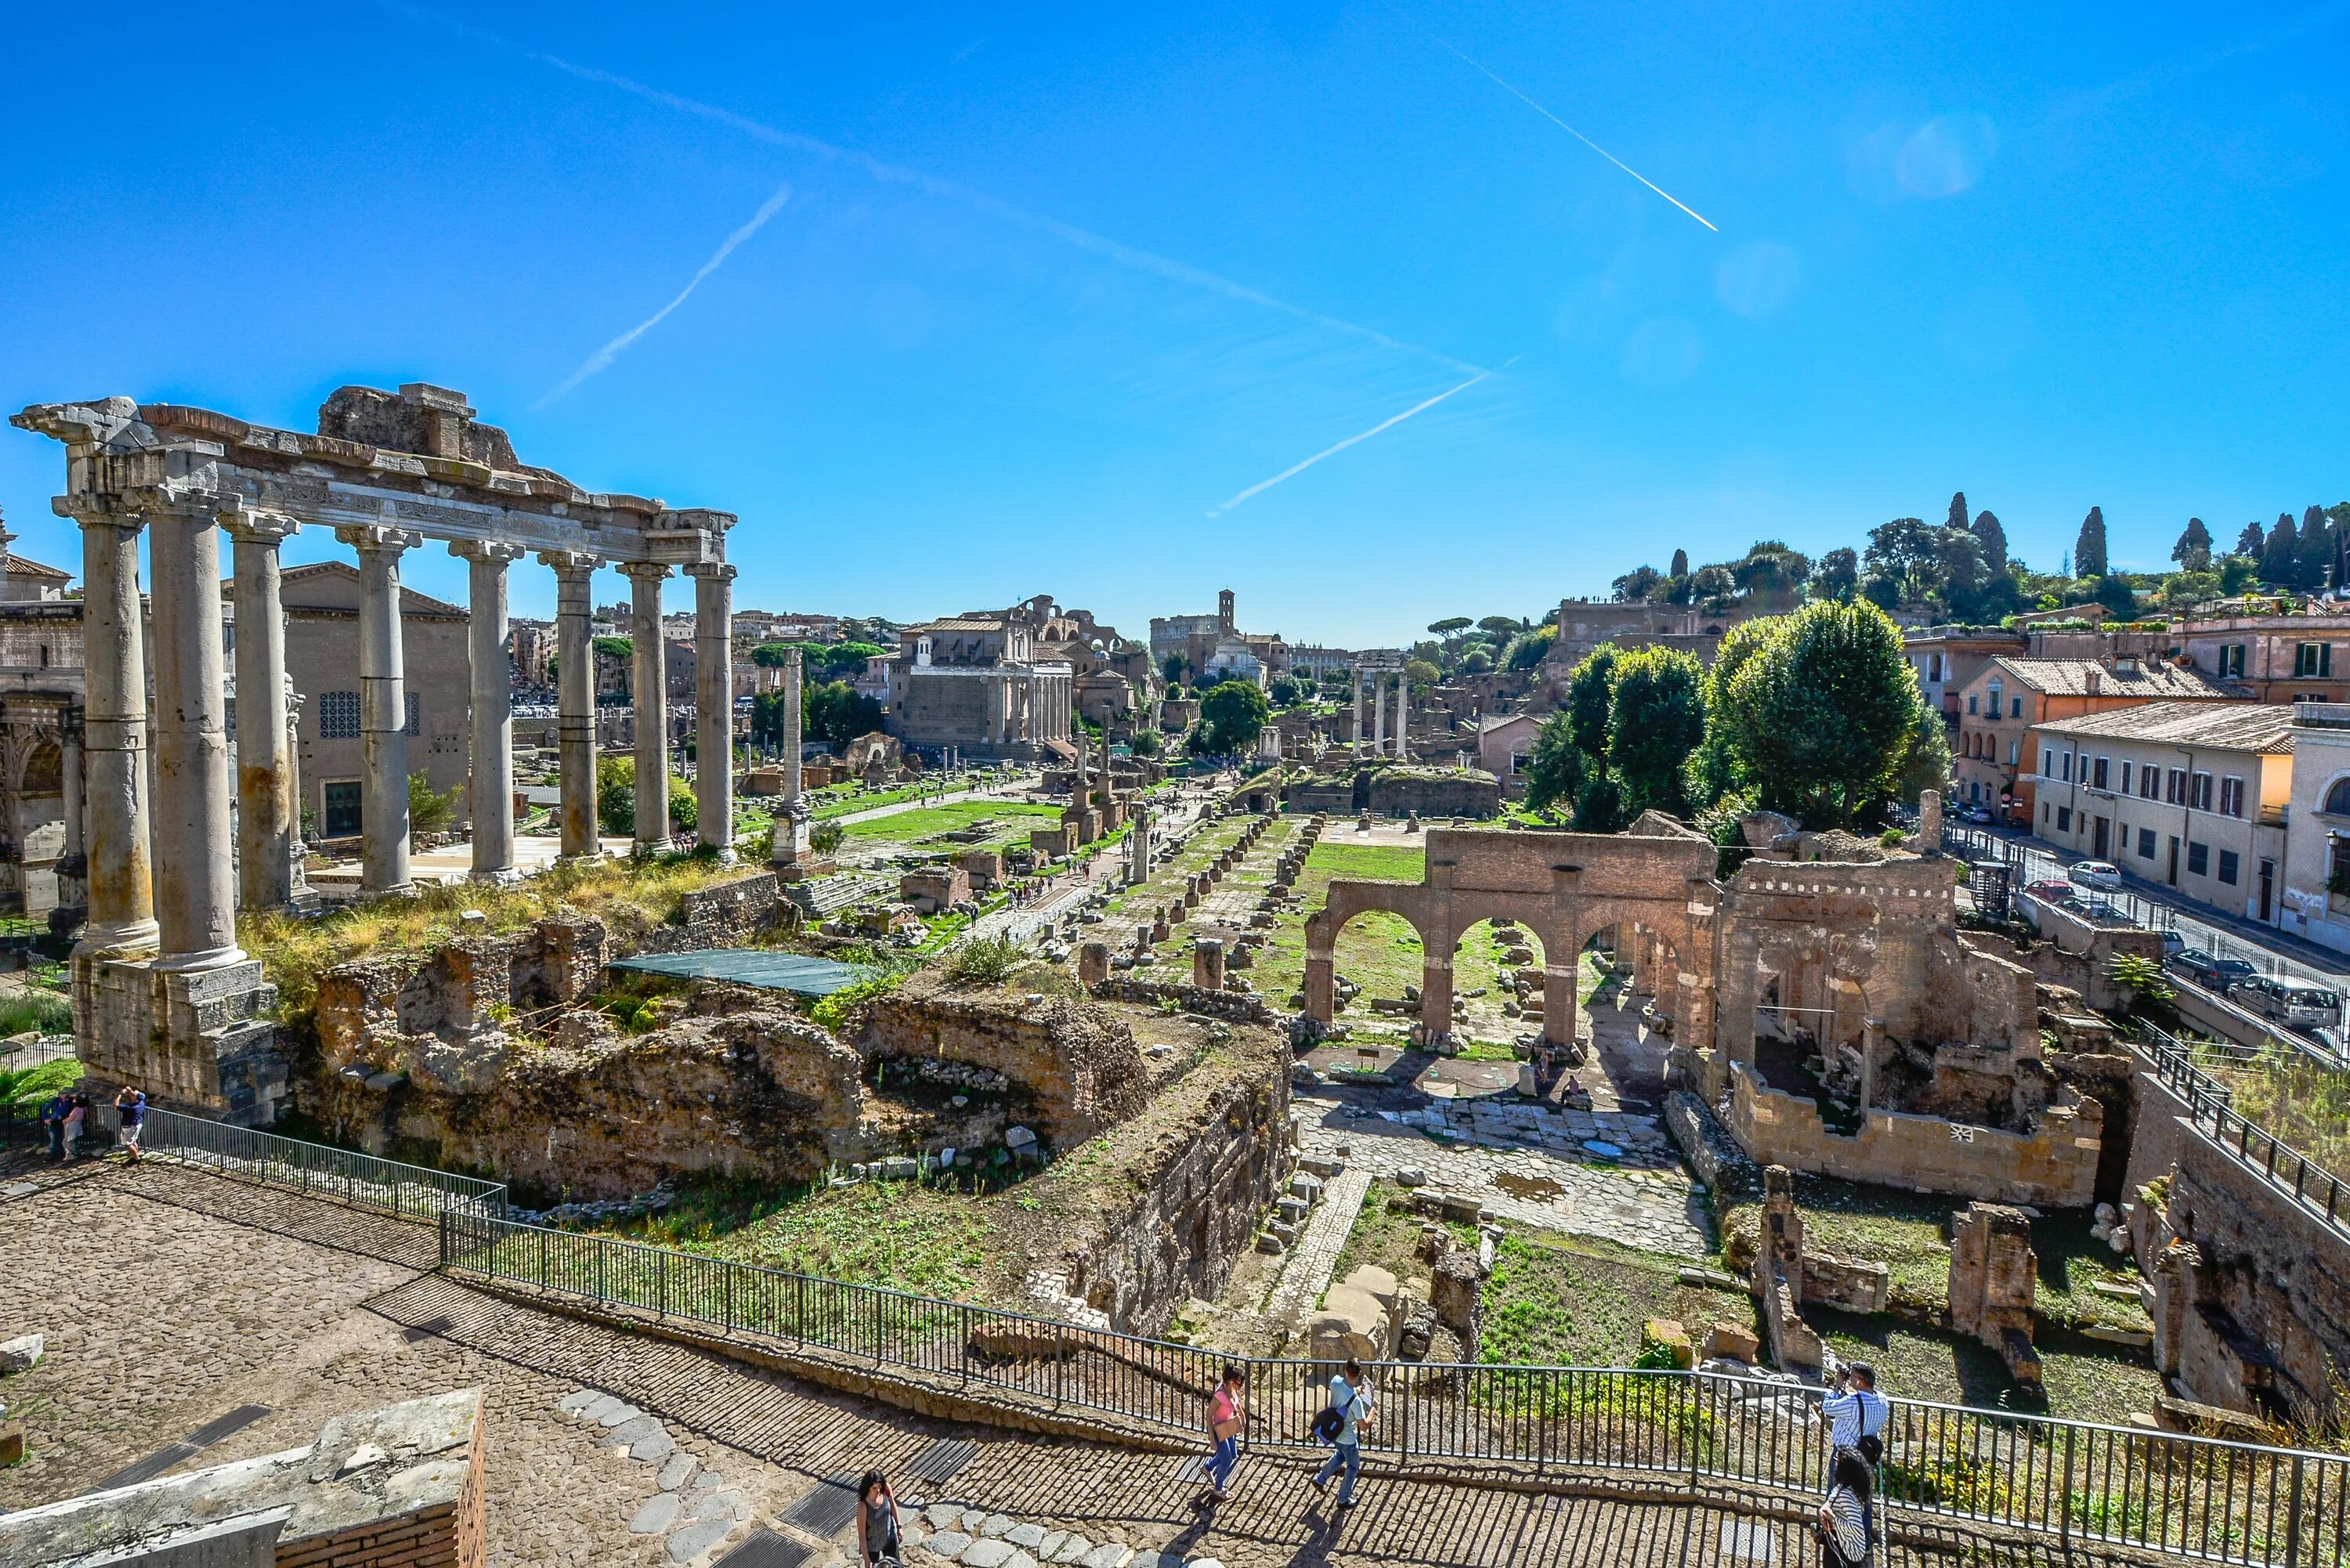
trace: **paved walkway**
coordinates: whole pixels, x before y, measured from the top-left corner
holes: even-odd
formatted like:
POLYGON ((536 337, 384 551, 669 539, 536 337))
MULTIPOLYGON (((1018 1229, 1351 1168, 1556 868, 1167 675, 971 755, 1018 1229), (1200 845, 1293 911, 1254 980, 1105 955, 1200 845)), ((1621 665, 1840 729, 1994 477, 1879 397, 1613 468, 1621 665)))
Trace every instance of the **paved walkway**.
POLYGON ((1264 1314, 1284 1331, 1293 1333, 1302 1328, 1330 1283, 1336 1264, 1369 1190, 1373 1176, 1368 1169, 1350 1165, 1326 1182, 1321 1199, 1311 1210, 1298 1241, 1284 1256, 1282 1271, 1268 1297, 1264 1314))
POLYGON ((1227 1568, 1568 1565, 1708 1568, 1811 1561, 1812 1549, 1796 1531, 1690 1504, 1665 1507, 1412 1481, 1367 1480, 1360 1508, 1341 1514, 1307 1490, 1299 1459, 1244 1459, 1229 1504, 1201 1511, 1196 1459, 937 1422, 764 1373, 714 1355, 522 1307, 423 1272, 436 1253, 432 1230, 161 1164, 52 1169, 20 1163, 0 1172, 17 1195, 0 1199, 0 1265, 6 1329, 45 1332, 49 1352, 40 1366, 5 1384, 7 1403, 29 1426, 29 1459, 0 1475, 0 1509, 73 1496, 229 1409, 259 1403, 269 1414, 203 1451, 199 1464, 218 1464, 308 1443, 328 1416, 460 1386, 484 1390, 490 1562, 496 1568, 559 1563, 674 1568, 711 1561, 764 1531, 827 1544, 808 1568, 832 1568, 854 1544, 824 1480, 877 1466, 901 1479, 901 1497, 983 1511, 981 1536, 1002 1516, 1004 1540, 1023 1525, 1135 1551, 1124 1568, 1177 1568, 1206 1557, 1227 1568), (922 1466, 952 1471, 937 1485, 920 1479, 922 1466))

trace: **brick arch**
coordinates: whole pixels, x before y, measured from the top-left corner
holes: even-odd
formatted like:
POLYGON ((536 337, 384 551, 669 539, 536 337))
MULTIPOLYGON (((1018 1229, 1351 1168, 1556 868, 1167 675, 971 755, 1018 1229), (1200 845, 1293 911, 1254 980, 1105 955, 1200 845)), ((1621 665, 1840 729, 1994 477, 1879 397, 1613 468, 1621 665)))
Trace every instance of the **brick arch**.
MULTIPOLYGON (((1412 925, 1423 946, 1423 998, 1429 955, 1436 950, 1440 927, 1434 919, 1427 886, 1341 878, 1331 881, 1324 908, 1310 915, 1305 924, 1305 1016, 1325 1028, 1333 1021, 1335 1007, 1335 947, 1340 930, 1359 915, 1375 912, 1396 913, 1412 925)), ((1444 964, 1449 978, 1451 949, 1446 948, 1444 964)))

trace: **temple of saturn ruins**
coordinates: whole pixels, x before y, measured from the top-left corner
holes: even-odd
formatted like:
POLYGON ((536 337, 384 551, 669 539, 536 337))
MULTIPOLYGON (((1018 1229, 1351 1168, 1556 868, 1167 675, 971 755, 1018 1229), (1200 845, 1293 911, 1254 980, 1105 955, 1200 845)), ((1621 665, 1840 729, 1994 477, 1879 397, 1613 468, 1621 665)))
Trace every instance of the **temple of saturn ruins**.
MULTIPOLYGON (((700 651, 696 742, 701 758, 732 756, 730 514, 582 489, 556 473, 518 462, 505 431, 478 421, 461 393, 410 383, 395 393, 348 386, 327 400, 316 435, 260 426, 209 410, 115 399, 27 407, 11 421, 64 444, 68 483, 52 506, 83 531, 87 697, 81 733, 65 753, 67 799, 80 802, 88 870, 88 922, 72 961, 75 1026, 82 1058, 98 1075, 140 1085, 161 1100, 214 1110, 254 1100, 255 1055, 271 1033, 261 965, 237 945, 235 910, 285 907, 297 898, 300 831, 286 706, 279 548, 299 527, 328 528, 359 556, 365 895, 395 896, 410 888, 406 709, 398 612, 401 556, 433 539, 471 566, 473 876, 492 882, 515 878, 507 567, 528 554, 557 576, 560 850, 568 860, 598 856, 590 576, 610 564, 631 579, 639 699, 654 709, 636 725, 636 844, 669 847, 660 616, 663 581, 678 567, 694 580, 700 651), (235 775, 232 780, 224 642, 218 606, 222 532, 234 543, 235 775), (151 617, 141 617, 138 537, 149 534, 151 617)), ((702 766, 696 786, 700 843, 732 858, 732 768, 702 766)), ((775 853, 786 860, 806 838, 795 792, 775 853)))

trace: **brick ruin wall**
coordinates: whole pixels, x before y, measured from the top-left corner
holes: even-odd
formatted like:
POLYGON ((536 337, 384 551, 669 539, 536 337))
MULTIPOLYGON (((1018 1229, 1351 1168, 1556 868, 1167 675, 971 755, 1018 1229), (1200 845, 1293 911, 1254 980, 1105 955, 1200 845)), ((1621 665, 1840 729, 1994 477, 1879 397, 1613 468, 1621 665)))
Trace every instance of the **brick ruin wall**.
POLYGON ((1752 1161, 1929 1191, 1948 1192, 1987 1200, 2063 1208, 2093 1202, 2102 1131, 2102 1112, 2095 1100, 2044 1109, 2030 1133, 2012 1133, 1871 1107, 1857 1132, 1849 1137, 1828 1131, 1814 1103, 1771 1089, 1742 1065, 1732 1067, 1730 1093, 1721 1109, 1723 1124, 1752 1161))
POLYGON ((1112 1329, 1141 1334, 1159 1334, 1190 1297, 1221 1294, 1236 1260, 1252 1245, 1263 1211, 1287 1182, 1295 1156, 1289 1143, 1289 1053, 1284 1039, 1272 1031, 1252 1030, 1239 1039, 1236 1065, 1194 1068, 1194 1075, 1220 1072, 1220 1082, 1195 1099, 1175 1092, 1156 1102, 1135 1132, 1143 1135, 1123 1167, 1120 1189, 1131 1196, 1123 1207, 1107 1207, 1063 1243, 1057 1258, 1035 1260, 1035 1266, 1065 1279, 1062 1293, 1105 1315, 1112 1329))
POLYGON ((1057 1148, 1073 1147, 1113 1123, 1127 1120, 1143 1110, 1147 1091, 1141 1055, 1130 1031, 1102 1007, 1066 998, 1036 1001, 995 990, 962 992, 919 976, 905 986, 866 1003, 847 1032, 857 1050, 867 1060, 899 1058, 945 1060, 997 1073, 1031 1092, 1037 1106, 1037 1131, 1057 1148))

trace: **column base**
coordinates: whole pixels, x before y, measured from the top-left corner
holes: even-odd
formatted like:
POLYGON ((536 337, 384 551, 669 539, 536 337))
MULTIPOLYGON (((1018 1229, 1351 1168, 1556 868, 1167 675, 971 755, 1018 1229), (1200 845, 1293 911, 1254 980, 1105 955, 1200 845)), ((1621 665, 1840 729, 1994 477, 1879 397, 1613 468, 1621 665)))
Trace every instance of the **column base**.
POLYGON ((608 864, 611 857, 599 848, 575 855, 560 855, 553 863, 557 867, 582 867, 608 864))
POLYGON ((403 882, 391 887, 378 888, 360 888, 357 900, 362 903, 379 902, 416 897, 418 890, 413 882, 403 882))
POLYGON ((222 946, 191 952, 160 955, 152 961, 152 970, 161 973, 194 973, 247 961, 247 955, 234 942, 222 946))
POLYGON ((525 880, 525 874, 514 866, 497 867, 475 867, 468 873, 468 880, 473 883, 484 885, 507 886, 516 885, 525 880))
POLYGON ((698 846, 698 849, 714 849, 713 858, 720 865, 732 866, 739 863, 739 857, 732 845, 713 846, 704 845, 698 846))
POLYGON ((132 960, 152 957, 160 942, 160 925, 155 919, 149 919, 100 926, 88 925, 70 955, 75 959, 110 960, 132 960))

